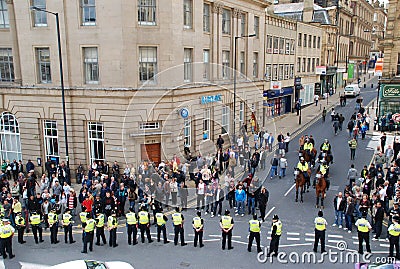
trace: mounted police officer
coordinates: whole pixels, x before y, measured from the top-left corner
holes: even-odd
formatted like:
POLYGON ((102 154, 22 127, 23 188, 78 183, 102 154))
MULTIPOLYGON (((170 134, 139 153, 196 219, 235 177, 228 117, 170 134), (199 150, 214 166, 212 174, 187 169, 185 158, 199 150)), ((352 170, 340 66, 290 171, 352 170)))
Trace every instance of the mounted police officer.
MULTIPOLYGON (((330 184, 330 180, 328 179, 329 173, 329 166, 325 160, 323 160, 318 169, 319 173, 320 171, 321 176, 323 176, 326 182, 326 188, 328 191, 330 184)), ((315 187, 316 182, 315 178, 313 181, 313 187, 315 187)))
POLYGON ((325 139, 323 144, 321 144, 320 149, 321 153, 320 151, 319 160, 321 161, 328 156, 331 158, 331 163, 333 163, 333 159, 332 150, 331 144, 329 143, 328 139, 325 139))
POLYGON ((305 160, 304 157, 301 157, 299 162, 298 163, 296 168, 301 172, 302 172, 306 180, 306 182, 310 182, 310 178, 308 172, 309 168, 308 164, 305 160))

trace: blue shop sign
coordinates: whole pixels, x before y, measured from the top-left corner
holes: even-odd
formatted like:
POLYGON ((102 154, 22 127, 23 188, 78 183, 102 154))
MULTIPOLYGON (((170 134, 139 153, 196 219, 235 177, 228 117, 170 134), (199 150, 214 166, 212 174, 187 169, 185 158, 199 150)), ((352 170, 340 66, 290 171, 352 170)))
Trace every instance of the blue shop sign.
POLYGON ((273 98, 281 97, 282 96, 289 95, 293 94, 293 87, 286 87, 279 90, 267 90, 263 92, 263 97, 266 97, 270 99, 273 98))
POLYGON ((205 104, 217 102, 221 102, 222 100, 222 95, 220 94, 216 95, 210 96, 202 96, 201 99, 201 104, 205 104))

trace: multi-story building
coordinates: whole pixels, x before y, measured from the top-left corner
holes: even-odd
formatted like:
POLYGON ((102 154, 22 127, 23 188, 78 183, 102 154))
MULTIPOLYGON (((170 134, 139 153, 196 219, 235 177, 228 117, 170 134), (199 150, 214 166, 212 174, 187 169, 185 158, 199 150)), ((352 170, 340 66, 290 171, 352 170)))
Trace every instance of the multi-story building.
POLYGON ((383 4, 380 4, 378 0, 374 4, 374 13, 372 31, 370 32, 372 41, 370 55, 370 63, 368 67, 373 68, 377 59, 383 57, 383 43, 385 35, 386 24, 387 14, 383 4))
POLYGON ((182 152, 184 144, 193 152, 200 151, 206 153, 214 138, 231 133, 251 117, 258 121, 262 119, 263 69, 264 64, 265 8, 269 5, 265 0, 238 1, 228 0, 223 2, 185 0, 177 1, 165 0, 113 1, 97 0, 57 1, 35 0, 24 1, 0 0, 0 107, 2 111, 0 123, 0 159, 52 159, 56 161, 66 159, 66 154, 63 118, 61 106, 60 75, 55 18, 51 14, 29 8, 33 6, 58 13, 60 17, 61 44, 64 72, 66 115, 70 165, 88 164, 94 161, 116 161, 136 164, 146 158, 156 162, 182 152), (242 73, 237 79, 236 98, 232 81, 235 67, 242 73), (234 38, 253 34, 257 36, 249 38, 234 38), (236 67, 233 60, 238 58, 236 67), (238 46, 234 47, 236 39, 238 46))

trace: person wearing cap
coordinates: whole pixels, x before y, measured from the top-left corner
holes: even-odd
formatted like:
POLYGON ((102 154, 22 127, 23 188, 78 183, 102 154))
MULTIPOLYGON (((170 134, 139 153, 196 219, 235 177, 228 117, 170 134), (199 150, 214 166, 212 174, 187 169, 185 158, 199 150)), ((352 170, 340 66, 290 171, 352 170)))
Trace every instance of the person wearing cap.
POLYGON ((255 238, 257 246, 257 251, 258 253, 262 252, 262 250, 260 244, 260 232, 261 222, 257 219, 257 215, 255 213, 252 220, 249 220, 249 229, 250 233, 249 237, 248 248, 247 247, 248 252, 251 252, 252 243, 255 238))
POLYGON ((184 235, 184 218, 180 211, 179 207, 176 207, 175 211, 172 215, 172 219, 174 227, 174 245, 177 245, 179 236, 180 236, 181 246, 184 246, 188 244, 186 242, 185 244, 184 235))
POLYGON ((37 244, 40 242, 44 242, 44 240, 42 238, 42 232, 43 230, 41 224, 43 220, 39 214, 35 211, 33 211, 29 219, 30 224, 32 228, 32 230, 34 237, 35 243, 37 244), (38 238, 38 233, 39 235, 39 241, 38 238))
POLYGON ((222 230, 222 249, 225 250, 226 242, 227 240, 228 242, 228 250, 233 249, 232 244, 232 232, 234 225, 234 221, 232 217, 230 216, 230 212, 229 210, 225 210, 225 214, 221 217, 220 224, 220 226, 222 230))
POLYGON ((389 257, 393 257, 394 247, 396 248, 396 259, 399 259, 400 257, 399 244, 400 228, 400 224, 399 223, 400 219, 398 216, 394 216, 392 220, 393 222, 389 227, 388 229, 390 246, 389 249, 389 257))
POLYGON ((7 256, 6 251, 9 255, 10 260, 11 259, 15 257, 15 255, 13 255, 12 248, 12 238, 14 234, 15 230, 11 224, 10 226, 10 220, 8 219, 2 219, 3 225, 0 229, 0 239, 1 245, 0 243, 1 248, 1 252, 3 259, 7 258, 7 256))
POLYGON ((48 217, 48 221, 50 229, 50 238, 51 244, 56 244, 60 242, 57 240, 58 226, 58 216, 55 209, 53 209, 49 212, 48 217))
POLYGON ((137 230, 138 222, 136 213, 134 212, 134 208, 129 208, 129 212, 125 214, 126 218, 126 222, 128 238, 128 245, 132 245, 132 237, 133 239, 133 245, 136 245, 137 243, 137 230))
POLYGON ((197 216, 193 218, 192 224, 194 231, 195 235, 194 242, 194 247, 197 247, 197 243, 199 240, 200 246, 201 249, 204 246, 203 241, 204 225, 204 221, 201 217, 201 211, 197 211, 197 216))
POLYGON ((70 214, 70 210, 67 208, 65 212, 62 216, 62 218, 61 222, 63 226, 64 230, 64 238, 66 245, 68 242, 68 237, 70 244, 72 244, 76 241, 73 240, 72 229, 72 215, 70 214))
POLYGON ((282 224, 280 220, 279 219, 278 215, 275 214, 272 219, 271 236, 270 249, 268 255, 267 253, 268 258, 273 252, 274 254, 272 255, 276 257, 278 254, 279 243, 282 232, 282 224))
POLYGON ((81 253, 87 253, 87 246, 89 243, 89 250, 92 251, 93 251, 93 244, 94 234, 95 224, 95 220, 92 219, 91 214, 88 213, 87 216, 87 220, 84 224, 83 226, 83 230, 85 234, 84 238, 83 251, 82 249, 81 253))
POLYGON ((358 231, 358 235, 359 249, 358 253, 363 255, 363 241, 367 242, 366 243, 366 249, 368 253, 371 253, 370 242, 369 237, 369 233, 372 228, 369 222, 366 218, 367 216, 367 212, 363 212, 361 218, 356 221, 355 226, 357 227, 358 231))
POLYGON ((308 173, 309 168, 308 164, 305 160, 304 157, 300 157, 300 161, 298 163, 296 167, 300 172, 302 172, 307 182, 309 182, 310 179, 308 173))
POLYGON ((25 220, 22 216, 22 213, 20 212, 18 212, 16 217, 15 220, 16 228, 18 232, 18 243, 23 244, 27 242, 23 240, 24 232, 26 226, 25 224, 25 220))
POLYGON ((105 235, 104 231, 105 219, 105 215, 99 211, 99 212, 96 213, 95 223, 96 221, 96 243, 94 243, 98 246, 100 246, 100 239, 102 239, 103 245, 105 245, 107 244, 105 235))
POLYGON ((111 214, 112 215, 108 217, 107 221, 107 225, 109 232, 109 246, 114 248, 118 246, 118 245, 116 242, 117 238, 117 234, 118 220, 117 220, 115 211, 112 211, 111 214))
POLYGON ((327 252, 325 250, 325 240, 326 226, 328 225, 327 221, 323 217, 323 212, 320 210, 318 213, 318 217, 316 217, 314 221, 315 227, 315 238, 313 251, 316 252, 317 252, 318 246, 319 240, 321 244, 321 253, 327 252))
POLYGON ((160 242, 161 232, 163 233, 164 244, 165 244, 169 243, 166 233, 166 223, 168 220, 168 218, 163 213, 159 212, 157 212, 155 216, 156 220, 157 228, 157 241, 160 242))
POLYGON ((143 204, 138 214, 139 223, 139 227, 141 235, 141 242, 144 243, 145 241, 145 232, 149 243, 151 243, 154 241, 151 239, 150 230, 150 215, 146 209, 146 208, 143 204))

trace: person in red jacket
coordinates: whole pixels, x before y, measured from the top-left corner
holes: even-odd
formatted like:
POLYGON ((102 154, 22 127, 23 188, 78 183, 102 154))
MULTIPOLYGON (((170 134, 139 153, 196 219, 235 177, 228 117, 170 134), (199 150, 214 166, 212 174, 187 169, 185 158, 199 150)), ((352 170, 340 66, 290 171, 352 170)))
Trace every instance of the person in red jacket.
POLYGON ((91 197, 87 196, 86 195, 84 202, 83 200, 82 205, 85 209, 85 212, 87 212, 91 214, 92 212, 93 200, 89 198, 91 197))

